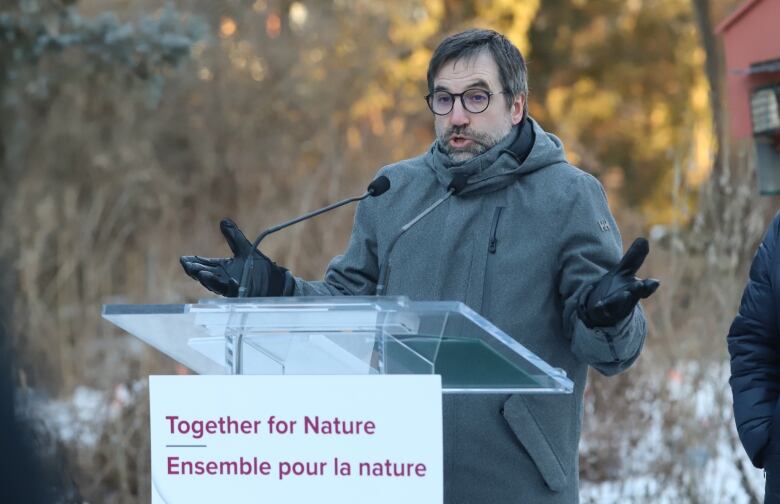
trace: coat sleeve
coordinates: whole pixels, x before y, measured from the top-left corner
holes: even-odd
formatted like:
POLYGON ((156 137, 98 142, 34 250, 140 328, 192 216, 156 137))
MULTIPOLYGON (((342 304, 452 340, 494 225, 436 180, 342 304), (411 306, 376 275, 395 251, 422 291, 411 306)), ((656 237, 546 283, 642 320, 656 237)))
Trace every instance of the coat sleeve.
POLYGON ((581 171, 565 193, 569 207, 566 216, 568 220, 563 232, 563 240, 560 252, 560 273, 559 292, 563 303, 564 333, 570 340, 571 351, 581 360, 606 375, 614 375, 628 368, 638 357, 646 336, 646 323, 641 306, 637 305, 631 314, 613 327, 588 328, 577 316, 577 306, 583 299, 583 294, 611 268, 619 262, 622 256, 622 250, 620 233, 608 206, 605 193, 600 183, 590 175, 581 171))
POLYGON ((772 265, 776 263, 775 255, 780 229, 780 213, 769 228, 752 261, 747 284, 742 296, 739 311, 730 328, 727 338, 731 367, 730 385, 733 393, 735 418, 739 436, 748 455, 756 467, 763 467, 763 450, 768 443, 771 424, 780 392, 780 346, 777 322, 777 304, 773 294, 772 277, 772 265))
POLYGON ((292 295, 301 296, 375 295, 379 266, 377 256, 377 242, 375 233, 374 216, 375 211, 373 197, 360 202, 357 207, 351 236, 345 253, 334 258, 329 262, 323 281, 308 281, 295 277, 295 286, 292 295))

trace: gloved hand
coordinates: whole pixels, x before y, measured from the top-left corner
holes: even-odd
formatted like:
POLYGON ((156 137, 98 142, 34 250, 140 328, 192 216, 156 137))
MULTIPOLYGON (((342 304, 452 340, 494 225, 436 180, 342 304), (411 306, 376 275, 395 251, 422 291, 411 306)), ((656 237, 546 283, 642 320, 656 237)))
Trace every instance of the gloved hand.
POLYGON ((293 287, 291 275, 287 275, 287 269, 279 266, 257 250, 252 251, 252 245, 232 220, 224 218, 220 223, 220 229, 235 257, 229 258, 204 258, 196 256, 181 256, 180 262, 186 273, 214 293, 228 297, 238 297, 240 283, 244 267, 251 254, 253 263, 247 279, 247 297, 258 297, 291 295, 293 287))
POLYGON ((637 238, 625 254, 619 263, 588 289, 578 305, 578 316, 588 328, 613 326, 628 316, 640 300, 648 297, 659 287, 660 283, 657 279, 638 279, 635 275, 649 252, 649 246, 647 240, 643 238, 637 238))

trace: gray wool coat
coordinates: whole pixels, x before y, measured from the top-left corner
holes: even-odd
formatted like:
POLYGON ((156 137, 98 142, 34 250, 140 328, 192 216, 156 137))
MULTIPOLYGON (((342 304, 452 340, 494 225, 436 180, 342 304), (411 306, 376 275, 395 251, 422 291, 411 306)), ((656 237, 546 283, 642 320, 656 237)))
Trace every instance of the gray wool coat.
POLYGON ((464 302, 553 366, 564 369, 576 385, 572 395, 444 395, 444 498, 447 504, 498 503, 578 503, 578 446, 581 427, 583 394, 589 365, 609 376, 627 369, 638 357, 646 335, 646 321, 640 306, 616 327, 588 329, 578 318, 576 308, 584 291, 622 258, 621 238, 599 181, 568 163, 560 140, 527 117, 522 127, 532 129, 530 152, 517 153, 521 127, 517 127, 498 145, 463 164, 453 164, 435 142, 425 154, 384 167, 379 172, 391 180, 391 189, 382 196, 362 201, 357 207, 353 231, 345 253, 331 260, 323 281, 295 280, 294 295, 375 295, 380 268, 389 245, 401 227, 445 194, 454 173, 469 175, 467 187, 425 216, 398 240, 391 253, 386 295, 404 295, 414 300, 454 300, 464 302))

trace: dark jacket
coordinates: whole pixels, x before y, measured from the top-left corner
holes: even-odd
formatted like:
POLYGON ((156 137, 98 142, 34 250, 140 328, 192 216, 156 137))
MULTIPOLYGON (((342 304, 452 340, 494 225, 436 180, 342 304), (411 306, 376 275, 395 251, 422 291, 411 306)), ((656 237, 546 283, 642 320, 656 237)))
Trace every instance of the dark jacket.
POLYGON ((777 329, 780 316, 780 251, 777 246, 780 235, 780 212, 775 217, 754 257, 750 270, 748 282, 742 297, 739 312, 732 324, 728 336, 728 347, 731 357, 731 375, 730 382, 734 399, 734 410, 738 433, 744 447, 753 464, 757 467, 765 467, 768 473, 780 470, 777 453, 780 445, 776 438, 770 443, 771 428, 779 429, 778 412, 778 398, 780 394, 780 334, 777 329))

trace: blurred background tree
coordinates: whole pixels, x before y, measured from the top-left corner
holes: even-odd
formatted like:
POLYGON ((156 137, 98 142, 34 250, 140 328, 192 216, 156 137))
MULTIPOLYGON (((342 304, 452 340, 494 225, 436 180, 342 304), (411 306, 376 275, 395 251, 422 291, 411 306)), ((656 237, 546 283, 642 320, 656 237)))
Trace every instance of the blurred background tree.
MULTIPOLYGON (((589 390, 582 469, 584 482, 620 481, 631 474, 604 461, 640 443, 655 417, 633 407, 639 390, 652 394, 641 401, 667 400, 660 419, 669 424, 696 417, 670 399, 668 375, 710 381, 711 365, 685 375, 686 362, 702 358, 716 366, 723 365, 725 328, 734 312, 748 256, 763 228, 769 203, 756 204, 748 165, 728 180, 718 199, 706 190, 714 167, 734 167, 718 147, 717 47, 706 28, 732 10, 738 0, 597 0, 332 0, 177 0, 0 0, 0 290, 16 356, 15 375, 25 406, 42 418, 43 448, 62 455, 81 495, 90 502, 136 502, 149 496, 148 417, 145 380, 149 373, 187 372, 169 360, 100 320, 100 304, 113 302, 158 303, 190 301, 209 295, 180 271, 178 255, 193 253, 217 256, 227 253, 216 223, 229 215, 250 233, 361 190, 382 165, 419 154, 434 138, 431 118, 423 99, 428 58, 445 35, 474 26, 493 28, 507 35, 527 55, 531 114, 564 141, 570 160, 601 178, 626 237, 661 229, 646 272, 665 281, 660 295, 646 304, 653 331, 638 369, 616 380, 595 379, 589 390), (711 210, 706 225, 695 232, 692 224, 705 206, 711 210), (705 280, 716 265, 719 278, 705 280)), ((330 258, 342 251, 352 226, 352 210, 343 209, 294 227, 265 241, 263 251, 304 278, 319 278, 330 258)), ((692 446, 716 452, 700 436, 685 444, 663 430, 663 445, 671 459, 646 466, 696 496, 695 470, 666 462, 687 457, 692 446)), ((698 424, 685 422, 683 432, 694 433, 698 424)), ((729 419, 718 418, 727 440, 729 419)), ((751 495, 749 477, 740 495, 751 495)))

